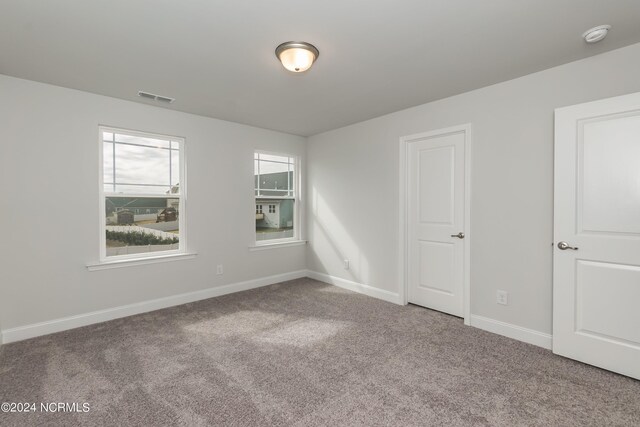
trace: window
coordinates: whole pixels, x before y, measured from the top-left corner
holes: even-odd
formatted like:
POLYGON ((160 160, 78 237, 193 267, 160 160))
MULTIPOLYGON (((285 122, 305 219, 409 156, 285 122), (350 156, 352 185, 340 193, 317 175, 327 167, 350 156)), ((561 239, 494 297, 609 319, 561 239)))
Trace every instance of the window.
POLYGON ((185 203, 184 168, 184 140, 180 138, 153 135, 130 131, 100 127, 100 140, 102 147, 101 200, 103 217, 101 223, 104 227, 102 231, 101 260, 140 258, 184 252, 184 211, 185 203))
POLYGON ((256 205, 256 214, 262 214, 263 212, 263 206, 261 205, 256 205))
POLYGON ((268 214, 256 215, 256 244, 267 243, 285 239, 292 240, 299 238, 297 219, 298 203, 297 175, 296 158, 288 155, 279 155, 256 152, 254 156, 254 175, 256 204, 263 205, 268 205, 268 214))

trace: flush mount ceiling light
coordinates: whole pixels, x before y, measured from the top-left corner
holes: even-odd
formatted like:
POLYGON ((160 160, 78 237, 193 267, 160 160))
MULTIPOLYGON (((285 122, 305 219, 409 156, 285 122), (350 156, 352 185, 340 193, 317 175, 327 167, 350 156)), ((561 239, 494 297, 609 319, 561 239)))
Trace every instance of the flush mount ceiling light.
POLYGON ((600 41, 604 39, 607 35, 612 26, 609 25, 602 25, 590 29, 585 32, 582 36, 587 43, 595 43, 600 41))
POLYGON ((297 73, 303 72, 309 69, 318 57, 319 53, 318 49, 314 46, 305 42, 297 42, 291 41, 280 44, 276 49, 275 54, 285 68, 290 71, 297 73))

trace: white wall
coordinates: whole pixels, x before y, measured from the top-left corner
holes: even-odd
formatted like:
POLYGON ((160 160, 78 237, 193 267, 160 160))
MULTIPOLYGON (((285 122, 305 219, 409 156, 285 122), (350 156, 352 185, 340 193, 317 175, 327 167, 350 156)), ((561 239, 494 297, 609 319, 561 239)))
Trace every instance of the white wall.
POLYGON ((11 225, 2 230, 4 244, 0 245, 0 324, 6 329, 306 268, 372 286, 388 293, 398 292, 398 137, 464 123, 473 123, 472 192, 472 313, 546 333, 551 331, 553 108, 640 90, 640 44, 311 137, 306 148, 304 138, 13 78, 0 75, 0 173, 3 195, 0 199, 0 223, 11 225), (91 272, 85 266, 98 260, 97 124, 182 136, 187 140, 188 172, 188 249, 198 253, 197 259, 91 272), (253 238, 254 215, 252 150, 292 152, 303 157, 308 153, 307 194, 309 250, 302 246, 252 252, 247 249, 253 238), (495 305, 495 289, 510 291, 510 305, 495 305), (224 263, 225 275, 215 276, 215 265, 224 263), (351 270, 343 270, 342 259, 350 259, 351 270))
POLYGON ((311 137, 308 146, 308 230, 309 236, 308 269, 358 282, 391 292, 399 292, 398 273, 399 137, 465 123, 473 124, 471 232, 472 236, 471 259, 472 313, 545 333, 550 333, 552 318, 553 116, 555 108, 640 90, 640 43, 628 47, 499 84, 423 105, 311 137), (510 292, 509 306, 500 306, 495 303, 496 288, 510 292), (345 257, 351 260, 351 269, 346 271, 341 263, 345 257))
POLYGON ((302 269, 306 263, 304 246, 249 252, 248 247, 252 240, 255 223, 253 193, 253 149, 288 152, 305 157, 306 142, 304 138, 58 87, 8 77, 0 75, 0 173, 3 194, 0 198, 0 223, 4 224, 0 249, 0 323, 7 329, 89 312, 302 269), (85 265, 99 260, 98 204, 98 124, 186 137, 188 188, 187 234, 189 250, 199 253, 196 259, 92 272, 88 272, 85 265), (224 264, 224 276, 215 276, 216 264, 224 264))

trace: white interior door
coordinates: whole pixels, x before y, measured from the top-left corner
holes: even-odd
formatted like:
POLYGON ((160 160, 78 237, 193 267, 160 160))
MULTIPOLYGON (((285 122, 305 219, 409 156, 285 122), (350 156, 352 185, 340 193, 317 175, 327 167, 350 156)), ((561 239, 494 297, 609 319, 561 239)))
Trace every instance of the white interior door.
POLYGON ((556 110, 555 167, 553 351, 558 354, 640 379, 640 93, 563 108, 556 110))
POLYGON ((407 226, 407 278, 408 302, 462 317, 464 312, 465 248, 465 186, 465 156, 468 133, 464 127, 414 136, 408 140, 407 226))

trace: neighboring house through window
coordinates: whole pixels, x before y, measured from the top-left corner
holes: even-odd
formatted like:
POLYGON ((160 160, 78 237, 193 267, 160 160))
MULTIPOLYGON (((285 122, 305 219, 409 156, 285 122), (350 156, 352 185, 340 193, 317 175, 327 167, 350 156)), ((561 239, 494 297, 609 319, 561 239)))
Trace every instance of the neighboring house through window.
POLYGON ((102 212, 101 249, 101 259, 138 258, 150 257, 159 254, 180 253, 185 251, 184 242, 185 195, 184 176, 184 139, 104 127, 99 127, 102 154, 101 195, 102 212))
POLYGON ((256 152, 254 156, 254 174, 256 206, 260 206, 260 211, 256 216, 256 244, 271 242, 298 239, 299 235, 298 231, 299 225, 297 219, 299 190, 297 189, 298 177, 298 170, 295 156, 283 154, 272 154, 256 152), (269 207, 263 211, 264 205, 269 207))

